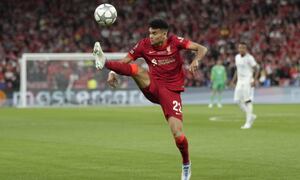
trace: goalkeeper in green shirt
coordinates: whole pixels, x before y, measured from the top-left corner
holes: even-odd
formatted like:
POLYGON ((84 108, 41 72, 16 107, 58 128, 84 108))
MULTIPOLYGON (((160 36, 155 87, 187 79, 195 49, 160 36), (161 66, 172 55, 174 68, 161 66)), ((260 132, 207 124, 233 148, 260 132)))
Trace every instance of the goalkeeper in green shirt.
POLYGON ((222 65, 222 61, 220 60, 218 60, 216 65, 213 66, 211 70, 211 74, 210 77, 212 85, 212 95, 211 93, 209 108, 212 108, 213 106, 216 95, 218 96, 218 101, 217 105, 220 109, 222 106, 221 102, 222 98, 222 93, 225 88, 225 86, 227 79, 227 75, 225 67, 222 65))

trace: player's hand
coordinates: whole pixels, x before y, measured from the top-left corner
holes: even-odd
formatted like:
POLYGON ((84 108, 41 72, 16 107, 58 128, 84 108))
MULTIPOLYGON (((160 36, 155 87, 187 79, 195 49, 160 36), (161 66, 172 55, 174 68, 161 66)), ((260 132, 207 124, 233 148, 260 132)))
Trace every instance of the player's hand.
POLYGON ((118 84, 117 74, 115 72, 111 71, 110 71, 108 75, 107 83, 113 88, 116 88, 118 84))
POLYGON ((258 83, 257 79, 256 81, 255 79, 252 83, 251 81, 251 87, 256 87, 258 83))
POLYGON ((193 60, 189 67, 189 71, 193 73, 194 74, 198 69, 199 64, 198 60, 193 60))
POLYGON ((235 84, 232 80, 229 85, 231 89, 232 88, 235 88, 235 84))

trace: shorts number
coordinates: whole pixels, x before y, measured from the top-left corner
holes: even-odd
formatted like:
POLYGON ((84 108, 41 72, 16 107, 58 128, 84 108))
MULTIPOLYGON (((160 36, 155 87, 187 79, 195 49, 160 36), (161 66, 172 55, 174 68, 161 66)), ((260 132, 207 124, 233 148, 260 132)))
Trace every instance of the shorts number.
POLYGON ((174 107, 173 105, 173 110, 177 112, 182 113, 182 109, 181 105, 178 101, 174 100, 173 103, 174 107))

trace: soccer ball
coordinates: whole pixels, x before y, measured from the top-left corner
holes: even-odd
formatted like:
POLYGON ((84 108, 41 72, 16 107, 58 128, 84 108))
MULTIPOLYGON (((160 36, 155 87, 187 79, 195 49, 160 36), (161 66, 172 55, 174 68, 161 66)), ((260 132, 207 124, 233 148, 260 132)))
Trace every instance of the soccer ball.
POLYGON ((101 4, 95 9, 94 16, 95 20, 101 25, 105 26, 109 26, 113 24, 115 21, 117 17, 117 12, 114 6, 110 4, 101 4))

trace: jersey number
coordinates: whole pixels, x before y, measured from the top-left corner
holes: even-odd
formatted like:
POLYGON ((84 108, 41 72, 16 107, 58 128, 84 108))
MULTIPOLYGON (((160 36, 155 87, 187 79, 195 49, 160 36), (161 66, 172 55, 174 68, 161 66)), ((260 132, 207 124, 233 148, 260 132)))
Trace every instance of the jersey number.
POLYGON ((173 105, 173 110, 177 112, 182 113, 182 109, 181 105, 178 101, 174 100, 173 103, 174 107, 173 105))

